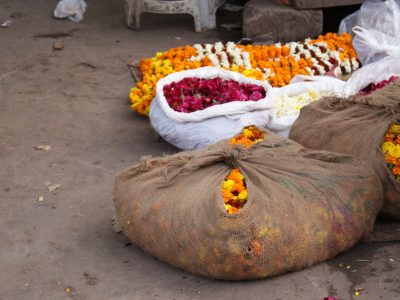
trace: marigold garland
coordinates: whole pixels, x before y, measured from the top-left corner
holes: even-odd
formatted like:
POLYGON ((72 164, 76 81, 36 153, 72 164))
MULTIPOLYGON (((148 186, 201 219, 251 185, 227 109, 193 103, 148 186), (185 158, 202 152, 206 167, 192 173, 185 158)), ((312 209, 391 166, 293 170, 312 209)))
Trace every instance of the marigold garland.
POLYGON ((143 115, 148 115, 151 102, 155 95, 155 87, 158 80, 174 72, 208 66, 214 66, 241 73, 248 77, 267 81, 273 86, 286 86, 295 75, 324 75, 336 66, 335 75, 350 73, 359 67, 360 63, 352 45, 351 35, 345 33, 341 35, 329 33, 316 39, 308 39, 303 42, 293 42, 284 44, 245 46, 235 44, 231 42, 224 44, 220 42, 213 44, 187 46, 174 48, 164 52, 159 52, 153 58, 142 59, 139 67, 143 75, 142 81, 138 82, 136 87, 131 89, 130 96, 132 109, 143 115))
MULTIPOLYGON (((223 181, 221 189, 225 207, 228 214, 237 214, 247 201, 248 197, 248 193, 244 177, 241 173, 239 169, 233 169, 229 174, 223 181)), ((242 145, 246 147, 249 147, 257 143, 262 141, 264 138, 264 132, 260 130, 254 126, 250 126, 243 129, 242 133, 231 139, 229 145, 242 145)))
POLYGON ((385 136, 385 141, 382 145, 382 150, 384 154, 386 161, 391 172, 395 177, 396 180, 400 181, 400 120, 396 123, 390 125, 388 130, 385 136))

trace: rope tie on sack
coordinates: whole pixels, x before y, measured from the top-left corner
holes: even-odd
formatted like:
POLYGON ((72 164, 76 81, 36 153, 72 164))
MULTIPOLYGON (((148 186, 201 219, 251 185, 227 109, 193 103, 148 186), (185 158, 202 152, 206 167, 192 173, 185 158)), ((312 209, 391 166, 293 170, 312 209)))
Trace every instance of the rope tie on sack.
POLYGON ((221 162, 225 162, 229 167, 234 168, 238 168, 241 160, 248 156, 249 149, 244 148, 239 146, 228 146, 221 149, 212 149, 203 153, 198 156, 194 157, 186 163, 180 166, 168 166, 163 170, 164 176, 162 181, 161 186, 165 186, 171 183, 177 177, 188 173, 195 170, 217 163, 221 162))
POLYGON ((240 170, 241 161, 247 160, 250 157, 256 157, 260 156, 264 157, 266 155, 265 148, 272 148, 283 147, 291 143, 287 140, 282 138, 276 141, 272 141, 266 140, 249 148, 238 145, 226 145, 225 147, 208 149, 203 151, 188 161, 180 164, 170 165, 166 166, 162 171, 164 176, 160 183, 160 186, 166 186, 172 183, 175 178, 193 171, 218 163, 223 162, 232 169, 239 168, 240 170))

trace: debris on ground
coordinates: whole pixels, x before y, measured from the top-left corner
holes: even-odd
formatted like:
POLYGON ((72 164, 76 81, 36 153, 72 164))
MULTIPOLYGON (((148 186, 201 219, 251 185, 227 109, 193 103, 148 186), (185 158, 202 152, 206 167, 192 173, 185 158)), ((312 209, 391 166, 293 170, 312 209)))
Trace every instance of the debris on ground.
POLYGON ((51 146, 46 144, 47 145, 39 145, 35 146, 35 148, 36 150, 49 151, 51 150, 51 146))
POLYGON ((56 190, 60 188, 62 186, 59 184, 51 184, 51 183, 47 185, 47 188, 49 192, 55 191, 56 190))
POLYGON ((119 223, 116 218, 116 216, 113 216, 111 220, 111 224, 112 228, 115 233, 121 233, 122 231, 122 229, 119 223))
POLYGON ((62 41, 58 41, 53 44, 53 49, 56 50, 63 50, 64 48, 64 42, 62 41))
POLYGON ((12 24, 12 20, 7 20, 3 22, 0 26, 2 28, 7 28, 12 24))

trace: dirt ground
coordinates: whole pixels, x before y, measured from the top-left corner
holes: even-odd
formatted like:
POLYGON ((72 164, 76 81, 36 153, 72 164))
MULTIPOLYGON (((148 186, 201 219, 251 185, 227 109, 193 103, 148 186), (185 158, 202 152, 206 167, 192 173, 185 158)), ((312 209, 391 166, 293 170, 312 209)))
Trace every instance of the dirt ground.
POLYGON ((88 10, 82 23, 75 23, 51 18, 57 0, 0 0, 0 23, 10 18, 12 22, 8 28, 0 28, 0 276, 0 300, 35 299, 172 299, 322 299, 330 294, 340 299, 400 299, 400 243, 384 243, 362 244, 332 260, 301 271, 262 281, 232 283, 208 280, 176 269, 149 256, 133 246, 121 235, 112 231, 111 220, 114 214, 112 198, 113 182, 116 172, 135 163, 141 155, 172 153, 178 150, 153 137, 148 120, 130 111, 127 95, 133 82, 126 64, 177 45, 238 39, 238 32, 212 31, 198 34, 193 31, 193 22, 189 16, 166 16, 146 15, 140 32, 133 31, 124 26, 123 0, 106 0, 88 1, 88 10), (53 43, 63 41, 65 48, 60 51, 53 51, 53 43), (51 151, 34 150, 36 145, 51 145, 51 151), (48 191, 55 183, 61 186, 56 190, 48 191), (355 296, 355 289, 360 289, 359 296, 355 296))

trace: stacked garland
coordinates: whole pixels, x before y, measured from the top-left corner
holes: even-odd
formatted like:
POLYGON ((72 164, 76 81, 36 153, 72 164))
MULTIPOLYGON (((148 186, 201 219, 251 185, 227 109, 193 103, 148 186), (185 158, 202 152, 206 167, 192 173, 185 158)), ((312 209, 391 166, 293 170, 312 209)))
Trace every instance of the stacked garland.
POLYGON ((207 66, 214 66, 241 73, 248 77, 268 81, 272 86, 279 87, 287 85, 295 75, 324 75, 334 69, 337 77, 359 69, 360 63, 352 44, 351 35, 345 33, 341 35, 329 33, 316 39, 307 39, 303 42, 294 42, 282 44, 247 46, 237 45, 231 42, 224 44, 220 42, 213 44, 197 45, 173 48, 165 52, 159 52, 154 57, 141 60, 140 69, 143 75, 143 80, 137 83, 137 87, 131 89, 130 96, 132 109, 143 115, 148 115, 151 102, 155 95, 155 88, 158 80, 172 73, 207 66))
MULTIPOLYGON (((244 206, 247 201, 248 197, 248 192, 245 181, 244 177, 241 173, 239 169, 235 168, 228 175, 223 181, 221 189, 225 207, 226 211, 230 214, 234 214, 238 213, 240 209, 244 206)), ((255 126, 249 126, 244 128, 240 134, 232 138, 229 143, 231 145, 241 145, 247 148, 264 140, 264 132, 260 130, 255 126)))

